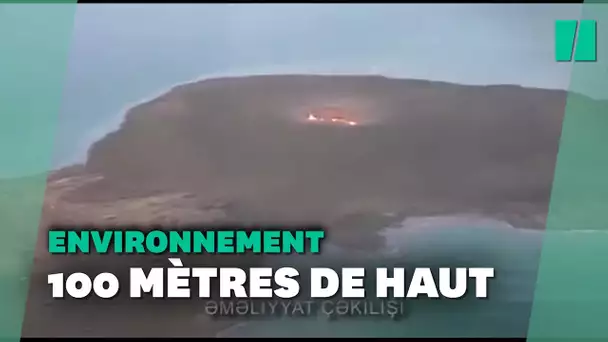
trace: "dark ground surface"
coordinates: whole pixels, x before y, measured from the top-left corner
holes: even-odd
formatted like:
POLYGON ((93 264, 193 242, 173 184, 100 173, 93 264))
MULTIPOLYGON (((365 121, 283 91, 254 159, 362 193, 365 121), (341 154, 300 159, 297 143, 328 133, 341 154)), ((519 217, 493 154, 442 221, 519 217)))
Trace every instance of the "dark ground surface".
MULTIPOLYGON (((406 216, 427 216, 460 213, 477 214, 506 220, 516 226, 542 229, 546 214, 565 103, 566 92, 506 86, 471 86, 367 76, 259 76, 255 77, 210 80, 178 87, 164 96, 131 110, 121 128, 93 145, 87 163, 54 173, 48 183, 42 228, 51 223, 96 224, 136 223, 142 225, 157 223, 173 224, 230 221, 266 223, 323 223, 330 237, 343 245, 380 247, 382 243, 375 231, 406 216), (343 108, 346 115, 359 122, 359 126, 311 125, 303 121, 309 109, 326 106, 343 108)), ((45 251, 45 229, 41 229, 23 334, 27 336, 211 336, 228 324, 199 317, 200 303, 94 302, 52 301, 45 276, 51 270, 81 269, 120 272, 132 265, 169 262, 120 257, 97 257, 50 258, 45 251)), ((214 264, 233 262, 242 265, 243 259, 204 260, 214 264)), ((247 264, 263 261, 248 259, 247 264)))

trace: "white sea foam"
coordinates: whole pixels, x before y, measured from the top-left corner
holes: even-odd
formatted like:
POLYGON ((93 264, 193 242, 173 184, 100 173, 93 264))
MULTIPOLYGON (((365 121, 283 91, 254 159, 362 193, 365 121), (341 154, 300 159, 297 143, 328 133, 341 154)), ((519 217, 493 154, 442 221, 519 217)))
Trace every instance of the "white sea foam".
MULTIPOLYGON (((454 257, 469 257, 476 261, 486 263, 497 269, 497 276, 493 288, 492 305, 485 305, 484 309, 454 312, 430 307, 425 311, 418 311, 402 324, 412 329, 426 329, 430 314, 434 325, 457 330, 459 325, 453 322, 463 319, 463 327, 472 321, 481 321, 503 327, 506 322, 522 320, 512 324, 520 324, 523 332, 527 326, 527 318, 534 294, 537 268, 539 263, 543 237, 546 233, 538 230, 518 229, 505 222, 491 218, 468 215, 452 215, 429 217, 411 217, 391 225, 380 232, 386 238, 387 248, 382 252, 407 258, 422 255, 433 259, 454 261, 454 257)), ((271 335, 276 328, 282 334, 311 334, 313 329, 319 335, 324 334, 317 330, 326 327, 326 320, 313 320, 254 322, 243 323, 220 332, 217 337, 258 336, 271 335), (300 328, 308 324, 307 328, 300 328)), ((578 239, 586 239, 590 233, 599 232, 592 230, 552 232, 564 246, 564 249, 576 247, 578 239)), ((336 256, 347 255, 349 260, 357 259, 352 256, 367 256, 368 260, 379 255, 371 253, 362 253, 337 246, 331 246, 323 251, 336 256)), ((346 333, 356 328, 346 323, 333 323, 328 334, 346 333)), ((558 299, 563 301, 564 295, 560 293, 558 299)), ((378 329, 377 326, 370 326, 370 330, 378 329)), ((356 325, 368 324, 365 320, 356 325)), ((388 324, 385 329, 393 329, 388 324)))

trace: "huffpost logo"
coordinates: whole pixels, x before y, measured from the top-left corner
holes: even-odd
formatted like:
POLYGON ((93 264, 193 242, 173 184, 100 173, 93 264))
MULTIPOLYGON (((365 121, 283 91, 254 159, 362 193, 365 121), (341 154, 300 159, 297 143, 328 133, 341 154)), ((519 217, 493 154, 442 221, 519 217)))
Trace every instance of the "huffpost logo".
POLYGON ((570 62, 574 59, 575 62, 595 62, 597 59, 597 23, 593 20, 558 20, 555 24, 555 49, 556 61, 561 62, 570 62))

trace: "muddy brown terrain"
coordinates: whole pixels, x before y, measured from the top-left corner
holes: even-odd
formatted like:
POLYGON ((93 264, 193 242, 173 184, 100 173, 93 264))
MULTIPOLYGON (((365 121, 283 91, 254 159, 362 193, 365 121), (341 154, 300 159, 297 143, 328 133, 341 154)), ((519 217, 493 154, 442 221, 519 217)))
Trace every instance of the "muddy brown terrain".
POLYGON ((382 246, 382 241, 374 232, 403 217, 468 213, 498 218, 519 227, 542 229, 547 209, 566 97, 566 92, 508 86, 467 86, 444 83, 365 76, 315 76, 295 75, 214 79, 181 86, 158 98, 130 110, 120 129, 92 145, 86 164, 54 172, 49 179, 23 336, 210 336, 226 325, 198 317, 196 304, 141 304, 50 301, 45 276, 48 271, 78 267, 94 270, 124 269, 135 260, 122 257, 50 257, 45 251, 45 227, 51 224, 97 225, 135 224, 139 226, 229 222, 266 223, 324 223, 333 242, 357 248, 382 246), (357 121, 357 125, 313 125, 305 120, 310 111, 329 107, 343 120, 357 121))
POLYGON ((118 191, 149 192, 192 192, 210 198, 237 200, 250 211, 242 218, 284 220, 331 220, 335 215, 358 210, 403 212, 418 215, 460 212, 481 212, 492 215, 519 214, 532 226, 541 227, 535 216, 545 211, 551 184, 566 96, 565 92, 506 86, 475 87, 443 83, 364 76, 259 76, 255 77, 210 80, 179 87, 155 100, 132 110, 119 131, 98 142, 91 148, 85 170, 104 175, 104 180, 85 187, 87 194, 118 191), (301 120, 311 108, 341 106, 356 116, 359 126, 309 125, 301 120))

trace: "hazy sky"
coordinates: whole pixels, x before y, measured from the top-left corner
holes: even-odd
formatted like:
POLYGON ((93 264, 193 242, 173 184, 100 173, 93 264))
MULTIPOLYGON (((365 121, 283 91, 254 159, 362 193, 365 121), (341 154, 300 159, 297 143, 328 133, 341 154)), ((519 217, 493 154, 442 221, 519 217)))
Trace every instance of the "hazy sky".
POLYGON ((75 22, 56 149, 56 161, 60 164, 82 161, 90 144, 118 126, 127 107, 179 83, 197 78, 229 74, 276 73, 370 73, 398 77, 440 80, 468 84, 518 84, 527 86, 551 88, 568 88, 571 66, 567 63, 556 63, 554 59, 554 21, 558 19, 579 19, 581 5, 507 4, 443 4, 269 4, 117 5, 78 5, 75 22))
MULTIPOLYGON (((570 81, 571 64, 554 62, 554 21, 560 19, 580 19, 581 5, 574 4, 253 4, 235 5, 231 4, 93 5, 79 4, 77 8, 57 135, 56 159, 59 164, 83 161, 89 144, 120 125, 124 109, 175 84, 203 76, 260 73, 371 73, 397 77, 432 79, 468 84, 517 84, 527 86, 551 88, 568 88, 570 81)), ((605 46, 600 44, 598 55, 608 54, 605 46)))
POLYGON ((517 83, 550 87, 562 87, 567 81, 568 67, 554 62, 553 32, 555 19, 578 19, 581 5, 508 4, 452 5, 386 4, 281 4, 217 5, 192 5, 80 5, 76 17, 74 42, 78 55, 94 52, 99 59, 119 59, 137 49, 156 56, 151 58, 177 63, 188 60, 189 56, 201 59, 201 64, 216 65, 217 72, 257 68, 271 69, 281 66, 334 69, 347 68, 416 77, 453 79, 465 83, 517 83))

